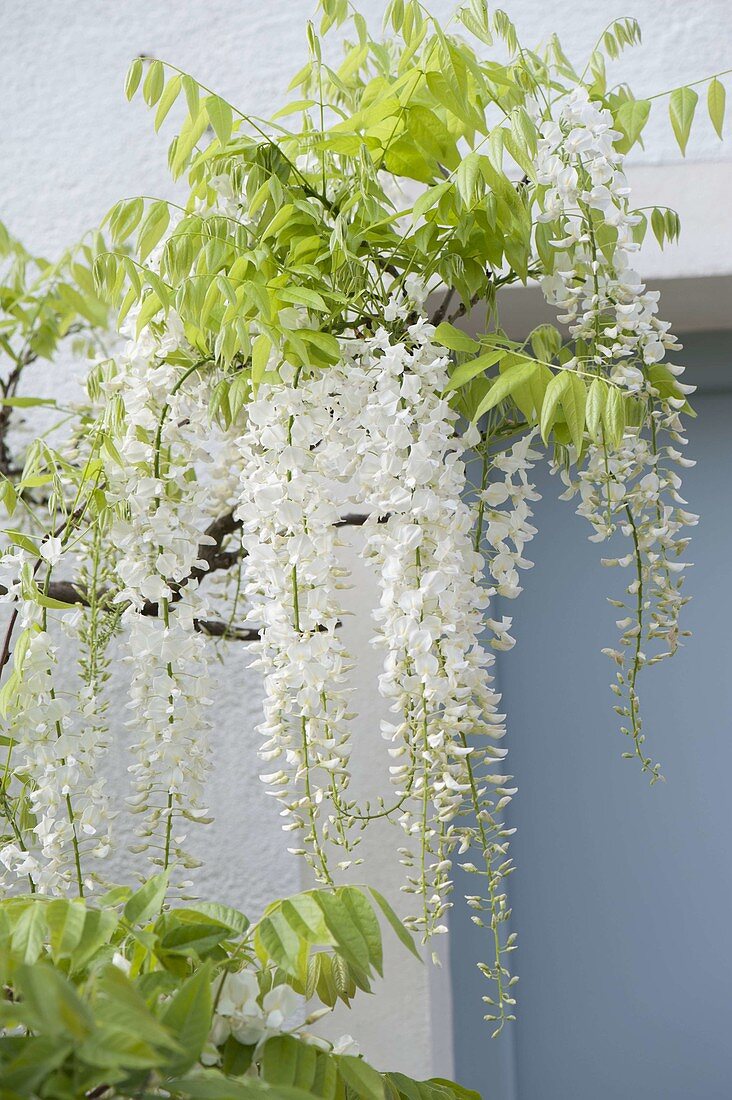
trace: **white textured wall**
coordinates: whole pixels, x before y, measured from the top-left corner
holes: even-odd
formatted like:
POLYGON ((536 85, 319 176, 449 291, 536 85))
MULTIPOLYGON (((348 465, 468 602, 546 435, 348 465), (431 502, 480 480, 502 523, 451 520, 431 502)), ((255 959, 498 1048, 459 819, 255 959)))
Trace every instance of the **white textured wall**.
MULTIPOLYGON (((166 168, 166 139, 153 133, 150 115, 139 103, 127 104, 121 91, 130 58, 141 53, 168 59, 253 113, 267 114, 279 104, 290 75, 305 61, 303 23, 313 8, 309 0, 150 0, 29 0, 19 3, 0 4, 0 95, 3 106, 3 154, 0 160, 0 217, 32 248, 52 256, 96 223, 116 199, 131 194, 173 195, 166 168)), ((254 747, 260 688, 240 652, 226 662, 216 726, 216 767, 210 791, 217 822, 208 835, 208 862, 203 884, 210 893, 258 912, 268 898, 296 890, 303 880, 300 866, 287 854, 274 809, 257 780, 254 747)), ((732 65, 732 24, 728 0, 648 0, 549 4, 544 0, 503 0, 529 45, 557 29, 570 56, 582 59, 609 18, 633 13, 643 22, 646 44, 617 65, 618 79, 631 78, 638 94, 649 94, 732 65)), ((727 236, 710 226, 710 209, 722 216, 729 197, 731 146, 720 146, 707 121, 701 121, 682 167, 665 117, 652 124, 638 177, 643 194, 678 203, 695 229, 675 259, 649 255, 653 275, 722 274, 732 271, 727 236), (673 174, 652 167, 674 163, 673 174)), ((392 977, 380 1001, 365 1000, 346 1027, 365 1036, 367 1051, 378 1064, 424 1073, 450 1071, 445 995, 429 996, 433 977, 397 951, 389 951, 392 977)), ((361 685, 356 738, 365 790, 382 767, 372 688, 361 685)), ((353 598, 356 616, 345 632, 362 655, 368 653, 367 586, 361 580, 353 598)), ((381 884, 393 898, 399 877, 390 842, 381 837, 368 845, 381 864, 381 884)), ((71 379, 58 368, 39 367, 30 388, 33 392, 68 391, 71 379)), ((361 0, 363 12, 380 19, 384 0, 361 0)), ((445 14, 449 4, 435 0, 433 10, 445 14)))

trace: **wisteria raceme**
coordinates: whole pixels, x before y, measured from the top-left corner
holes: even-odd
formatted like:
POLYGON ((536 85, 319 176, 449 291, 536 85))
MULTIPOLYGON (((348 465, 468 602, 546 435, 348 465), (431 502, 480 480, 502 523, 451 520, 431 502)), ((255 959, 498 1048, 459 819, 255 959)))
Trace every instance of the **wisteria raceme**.
POLYGON ((456 415, 442 394, 447 381, 448 358, 432 343, 433 328, 419 320, 399 342, 381 330, 371 340, 347 346, 342 400, 347 413, 342 417, 357 456, 354 499, 367 510, 365 556, 377 575, 380 592, 374 643, 385 652, 378 690, 388 700, 393 717, 382 723, 382 734, 389 744, 395 801, 391 811, 411 840, 401 851, 408 870, 407 889, 419 898, 419 909, 407 922, 425 938, 446 930, 443 920, 450 903, 453 857, 476 846, 485 865, 481 871, 465 864, 486 880, 484 908, 495 935, 496 959, 489 971, 499 989, 497 1020, 504 1021, 512 1003, 500 929, 508 910, 500 879, 509 870, 505 855, 508 834, 499 817, 514 792, 503 770, 503 720, 490 671, 494 659, 480 642, 488 596, 483 584, 483 559, 474 546, 474 515, 465 500, 465 470, 461 455, 465 443, 455 434, 456 415))
MULTIPOLYGON (((6 885, 15 884, 47 894, 88 893, 95 887, 88 860, 104 860, 110 849, 110 814, 100 763, 108 744, 98 730, 94 699, 60 686, 65 681, 58 673, 58 646, 29 607, 15 657, 18 686, 14 694, 10 718, 16 742, 14 749, 24 789, 15 807, 22 807, 25 798, 34 822, 30 838, 19 833, 0 849, 0 862, 6 870, 6 885)), ((2 792, 6 813, 11 798, 18 795, 17 782, 2 792)))
POLYGON ((195 580, 187 580, 193 567, 207 568, 200 556, 208 493, 203 480, 191 479, 191 471, 210 460, 209 384, 193 371, 187 379, 160 358, 183 338, 169 317, 166 338, 161 342, 146 328, 119 359, 117 375, 106 385, 120 398, 125 412, 117 448, 122 462, 109 462, 110 498, 120 501, 112 535, 120 554, 116 569, 123 585, 115 600, 127 608, 122 615, 128 645, 127 660, 131 682, 128 726, 137 738, 131 750, 136 760, 129 768, 135 789, 129 805, 143 817, 138 831, 153 862, 166 867, 176 862, 187 868, 195 864, 183 847, 180 819, 199 820, 205 817, 204 782, 208 766, 208 721, 205 713, 210 701, 207 646, 196 627, 196 619, 205 618, 206 604, 195 580), (144 613, 157 604, 158 616, 144 613))
MULTIPOLYGON (((626 722, 621 731, 634 739, 633 753, 656 780, 661 770, 645 752, 636 681, 642 666, 674 653, 680 640, 679 612, 687 601, 682 592, 684 563, 678 560, 690 540, 682 532, 698 518, 684 509, 679 477, 670 464, 693 465, 677 447, 685 443, 679 414, 685 403, 685 396, 662 396, 652 368, 680 346, 666 323, 657 318, 659 292, 647 290, 632 265, 639 245, 632 235, 641 218, 630 209, 628 187, 609 112, 593 103, 583 88, 563 99, 557 118, 541 124, 537 156, 538 179, 545 189, 539 220, 556 222, 564 235, 551 243, 557 254, 553 272, 540 280, 547 299, 564 310, 559 320, 568 324, 577 354, 563 366, 606 378, 622 391, 635 394, 647 406, 647 430, 627 426, 620 446, 610 449, 604 439, 588 443, 584 465, 574 473, 561 470, 570 496, 580 491, 579 513, 591 520, 594 541, 604 541, 619 530, 631 543, 626 553, 604 560, 607 565, 632 566, 636 576, 627 588, 629 603, 610 601, 626 613, 618 620, 621 648, 605 650, 619 666, 613 690, 624 699, 615 708, 626 722)), ((683 368, 664 363, 666 377, 677 380, 683 368)), ((695 389, 675 381, 676 394, 685 395, 695 389)))
MULTIPOLYGON (((486 486, 479 491, 477 547, 488 544, 490 551, 485 552, 485 563, 493 585, 490 593, 508 599, 516 599, 522 590, 519 581, 519 569, 531 568, 534 563, 524 558, 524 546, 536 535, 536 529, 530 521, 533 515, 530 505, 541 498, 528 475, 542 455, 531 446, 538 432, 529 432, 505 451, 499 451, 491 456, 490 465, 486 464, 486 472, 497 473, 502 476, 492 477, 486 486)), ((492 633, 490 644, 495 650, 504 651, 512 649, 516 640, 511 636, 512 618, 503 615, 501 620, 487 618, 484 623, 492 633)))
POLYGON ((558 117, 541 123, 537 154, 537 179, 545 188, 539 222, 557 221, 565 236, 551 242, 556 254, 553 273, 539 279, 547 299, 562 309, 560 320, 568 324, 573 340, 585 342, 589 350, 579 366, 604 368, 611 380, 631 390, 643 389, 646 383, 642 367, 660 362, 668 351, 680 346, 669 330, 670 325, 657 318, 659 292, 646 290, 631 261, 640 248, 632 233, 641 218, 629 208, 629 188, 622 170, 623 158, 612 143, 620 136, 612 127, 612 115, 589 99, 587 91, 581 87, 562 99, 558 117), (606 237, 599 238, 601 226, 606 237))
POLYGON ((336 522, 339 514, 334 501, 333 482, 346 474, 339 434, 335 430, 333 383, 337 376, 319 375, 301 379, 289 378, 283 365, 284 386, 263 385, 247 410, 247 428, 240 440, 240 489, 236 517, 242 522, 247 596, 252 616, 262 629, 261 649, 254 665, 262 670, 266 692, 260 754, 269 769, 262 777, 281 802, 286 829, 298 833, 296 850, 308 856, 321 880, 330 881, 324 844, 329 838, 349 849, 340 805, 348 782, 349 739, 346 676, 350 661, 337 634, 340 612, 336 522))

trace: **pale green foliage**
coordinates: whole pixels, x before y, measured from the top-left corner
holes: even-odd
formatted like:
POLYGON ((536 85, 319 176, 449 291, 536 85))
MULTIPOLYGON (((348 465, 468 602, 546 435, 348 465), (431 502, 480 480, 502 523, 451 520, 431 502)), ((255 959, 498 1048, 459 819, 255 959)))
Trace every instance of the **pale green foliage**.
MULTIPOLYGON (((194 1100, 199 1097, 248 1098, 269 1095, 274 1100, 314 1097, 333 1100, 477 1100, 476 1096, 449 1082, 417 1082, 398 1074, 382 1074, 354 1055, 333 1053, 328 1044, 312 1045, 298 1023, 291 1033, 273 1033, 256 1045, 228 1037, 219 1051, 219 1069, 204 1069, 200 1063, 227 976, 245 970, 257 976, 262 996, 284 982, 307 1000, 331 1007, 338 998, 347 1004, 358 988, 368 991, 371 973, 382 970, 381 929, 368 893, 354 887, 305 893, 277 903, 253 927, 241 912, 216 902, 161 911, 168 876, 153 877, 136 893, 118 887, 92 907, 79 900, 20 897, 0 902, 0 978, 7 994, 0 1011, 0 1026, 18 1031, 0 1038, 0 1068, 4 1095, 55 1100, 87 1095, 105 1085, 120 1097, 167 1095, 194 1100)), ((403 939, 407 933, 380 897, 376 909, 383 909, 403 939)))

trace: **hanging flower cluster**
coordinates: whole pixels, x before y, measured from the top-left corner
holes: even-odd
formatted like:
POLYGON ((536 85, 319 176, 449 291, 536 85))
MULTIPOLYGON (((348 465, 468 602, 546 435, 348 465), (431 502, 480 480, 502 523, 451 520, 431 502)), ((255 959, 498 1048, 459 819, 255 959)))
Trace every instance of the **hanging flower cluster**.
POLYGON ((153 862, 167 868, 173 861, 190 868, 196 862, 182 849, 186 834, 176 832, 176 819, 205 819, 204 784, 208 766, 208 721, 206 715, 210 694, 207 644, 197 626, 206 613, 206 602, 190 572, 195 568, 206 570, 206 562, 198 555, 207 538, 202 529, 209 494, 204 482, 193 477, 196 466, 209 461, 211 426, 208 414, 209 384, 193 370, 182 385, 180 372, 163 361, 163 356, 181 343, 183 335, 169 316, 166 335, 159 340, 149 328, 129 343, 106 387, 120 403, 117 453, 108 463, 109 499, 119 510, 111 534, 118 551, 117 573, 123 584, 115 601, 125 608, 121 621, 127 629, 127 661, 130 671, 129 729, 133 731, 135 763, 130 766, 135 791, 129 804, 143 819, 137 830, 153 862))
POLYGON ((365 556, 376 575, 380 593, 374 644, 385 653, 378 689, 389 703, 392 717, 382 723, 382 734, 389 744, 396 800, 386 813, 396 816, 410 841, 400 850, 408 871, 406 889, 419 897, 419 908, 407 922, 425 938, 444 930, 452 883, 453 855, 477 844, 484 866, 490 920, 497 931, 506 908, 497 859, 502 863, 507 834, 499 818, 513 792, 501 770, 505 751, 498 746, 505 730, 490 672, 493 659, 480 642, 488 596, 483 584, 483 556, 475 550, 475 518, 464 498, 465 470, 461 456, 466 444, 455 432, 457 416, 442 393, 447 382, 448 358, 433 343, 434 328, 420 320, 409 327, 403 340, 397 342, 383 330, 367 341, 350 343, 343 368, 342 421, 356 455, 354 502, 367 511, 365 556))
POLYGON ((0 848, 4 885, 19 884, 45 894, 88 893, 95 887, 88 861, 102 861, 110 852, 110 811, 100 767, 108 742, 99 726, 93 694, 72 691, 58 671, 58 643, 53 641, 46 623, 46 616, 27 604, 15 656, 14 691, 7 719, 17 742, 8 746, 7 764, 13 755, 22 762, 10 785, 4 783, 2 794, 3 810, 12 827, 12 838, 0 848), (28 814, 33 822, 32 829, 22 831, 18 822, 28 814))
MULTIPOLYGON (((533 563, 524 557, 524 546, 536 535, 536 529, 530 521, 533 515, 530 505, 542 498, 527 476, 542 455, 532 447, 538 432, 529 432, 504 452, 500 451, 492 456, 490 473, 497 474, 479 493, 477 545, 487 544, 491 550, 485 554, 486 566, 493 584, 490 593, 508 599, 516 599, 522 590, 519 581, 519 570, 531 568, 533 563)), ((510 633, 512 617, 502 616, 501 620, 486 618, 486 625, 492 632, 491 646, 498 651, 510 650, 516 642, 510 633)))
POLYGON ((341 802, 348 780, 348 703, 345 687, 349 659, 337 634, 341 611, 338 591, 340 572, 336 558, 338 513, 332 485, 345 471, 334 401, 335 374, 299 378, 282 367, 283 386, 263 385, 247 410, 247 427, 240 440, 240 487, 236 516, 242 525, 247 595, 252 616, 262 628, 261 649, 254 665, 262 670, 266 694, 264 723, 258 728, 263 741, 259 751, 269 770, 262 776, 280 800, 287 830, 300 834, 296 850, 307 855, 320 879, 331 881, 322 842, 330 838, 348 847, 342 824, 341 802), (330 831, 325 808, 330 806, 336 827, 330 831))
POLYGON ((621 391, 635 394, 646 404, 647 416, 637 425, 627 425, 617 446, 611 447, 604 435, 588 445, 584 466, 571 472, 561 469, 570 497, 579 490, 581 500, 577 511, 592 523, 592 541, 606 541, 618 530, 631 543, 628 553, 603 560, 606 565, 632 566, 635 576, 627 588, 628 602, 610 601, 626 613, 618 621, 621 648, 604 650, 619 665, 613 690, 624 699, 615 709, 626 722, 621 731, 634 739, 633 753, 656 780, 661 770, 645 752, 636 682, 642 665, 674 653, 680 639, 679 612, 687 601, 682 592, 684 563, 678 560, 689 542, 683 531, 698 519, 684 509, 679 476, 672 466, 692 465, 677 448, 685 443, 679 414, 692 388, 674 380, 675 396, 662 396, 663 379, 677 379, 683 368, 664 365, 662 374, 652 372, 670 351, 680 348, 667 323, 657 317, 659 292, 647 290, 633 267, 633 257, 640 247, 633 234, 642 217, 631 210, 622 156, 613 144, 619 137, 609 112, 590 100, 587 91, 581 87, 562 100, 558 117, 540 125, 537 159, 538 180, 544 189, 540 221, 554 223, 558 236, 551 242, 556 254, 553 272, 540 279, 547 300, 560 308, 574 341, 575 356, 564 367, 605 378, 621 391))

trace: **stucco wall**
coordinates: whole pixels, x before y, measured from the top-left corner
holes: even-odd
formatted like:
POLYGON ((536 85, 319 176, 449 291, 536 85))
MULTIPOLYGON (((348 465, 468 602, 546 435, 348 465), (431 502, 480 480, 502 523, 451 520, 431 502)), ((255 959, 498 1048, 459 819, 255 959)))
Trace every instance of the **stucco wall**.
MULTIPOLYGON (((0 217, 32 248, 52 256, 96 223, 115 200, 129 194, 173 195, 166 168, 166 138, 154 135, 149 115, 139 103, 127 104, 121 91, 129 60, 140 52, 172 61, 253 113, 267 114, 280 102, 290 75, 305 61, 304 21, 313 9, 310 0, 129 0, 116 4, 100 0, 6 0, 0 7, 0 93, 3 105, 3 154, 0 160, 0 217)), ((241 651, 227 659, 216 729, 216 762, 210 800, 218 821, 209 835, 208 864, 201 883, 209 892, 257 912, 268 898, 296 890, 303 880, 301 866, 287 855, 275 812, 257 780, 253 743, 261 690, 241 651)), ((644 25, 646 44, 617 65, 618 80, 632 76, 637 94, 649 94, 731 65, 732 27, 727 0, 706 0, 690 5, 679 0, 650 0, 548 4, 543 0, 505 0, 504 4, 529 45, 557 29, 569 55, 582 59, 608 19, 631 13, 644 25)), ((344 1029, 365 1035, 367 1051, 378 1063, 419 1073, 450 1072, 445 993, 430 997, 434 976, 391 951, 391 978, 382 1000, 356 1008, 357 1020, 344 1022, 344 1029)), ((637 177, 646 195, 662 182, 660 201, 677 201, 692 223, 707 222, 712 205, 725 218, 723 204, 729 191, 732 145, 720 146, 707 121, 701 121, 682 167, 665 116, 651 124, 637 177), (660 177, 658 165, 674 165, 660 177)), ((697 243, 668 258, 649 255, 653 275, 728 273, 732 267, 723 234, 717 231, 685 238, 697 243)), ((382 766, 374 760, 380 748, 371 710, 374 696, 362 687, 358 739, 365 787, 382 766)), ((345 633, 375 671, 368 647, 368 587, 360 580, 353 594, 355 616, 345 633)), ((380 838, 369 847, 382 854, 381 885, 393 896, 399 879, 390 841, 380 838)), ((33 392, 66 392, 72 383, 63 370, 40 366, 32 385, 33 392)), ((385 6, 383 0, 361 0, 364 12, 379 19, 385 6)), ((434 11, 446 13, 449 4, 435 0, 434 11)), ((122 711, 122 686, 118 685, 115 705, 122 711)), ((351 559, 355 561, 358 535, 353 533, 351 559)))

